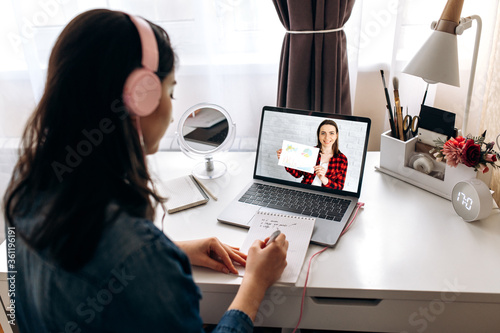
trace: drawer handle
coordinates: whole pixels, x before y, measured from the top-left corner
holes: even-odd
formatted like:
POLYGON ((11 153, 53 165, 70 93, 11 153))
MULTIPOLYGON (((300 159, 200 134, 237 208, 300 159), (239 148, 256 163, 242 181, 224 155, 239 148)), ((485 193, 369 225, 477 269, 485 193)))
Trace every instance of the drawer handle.
POLYGON ((383 300, 379 299, 374 299, 352 298, 344 298, 324 297, 311 297, 312 301, 317 304, 324 305, 330 305, 353 306, 376 306, 383 300))

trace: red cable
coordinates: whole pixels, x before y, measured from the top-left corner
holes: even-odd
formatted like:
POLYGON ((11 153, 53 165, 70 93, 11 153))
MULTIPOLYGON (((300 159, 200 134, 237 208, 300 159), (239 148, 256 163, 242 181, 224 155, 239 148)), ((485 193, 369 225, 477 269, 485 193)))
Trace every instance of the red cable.
MULTIPOLYGON (((301 303, 299 319, 297 324, 292 333, 295 333, 301 321, 303 313, 304 302, 307 284, 310 271, 311 264, 313 258, 328 249, 328 247, 325 247, 312 255, 309 260, 308 265, 308 267, 306 277, 303 289, 301 303)), ((340 237, 345 234, 345 233, 350 227, 355 219, 360 208, 364 206, 364 203, 359 202, 356 204, 357 208, 354 215, 349 223, 339 236, 340 237)))
POLYGON ((341 236, 345 234, 350 227, 356 217, 358 212, 361 207, 364 207, 364 203, 359 202, 355 205, 357 205, 357 210, 356 208, 355 214, 345 229, 344 227, 344 229, 340 235, 341 236))
POLYGON ((308 268, 306 276, 305 283, 303 290, 301 302, 300 314, 298 322, 295 328, 292 333, 295 333, 301 321, 303 313, 303 309, 305 296, 306 288, 308 280, 309 273, 312 260, 315 256, 325 251, 329 247, 326 247, 312 255, 310 259, 309 258, 308 268))

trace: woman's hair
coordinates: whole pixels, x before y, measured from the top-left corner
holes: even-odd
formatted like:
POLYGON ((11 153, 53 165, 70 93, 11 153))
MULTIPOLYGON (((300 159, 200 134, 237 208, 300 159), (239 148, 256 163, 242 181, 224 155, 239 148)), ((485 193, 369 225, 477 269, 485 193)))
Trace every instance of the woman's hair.
POLYGON ((332 147, 332 148, 334 155, 334 156, 338 154, 339 150, 339 144, 338 127, 335 121, 334 121, 330 119, 325 119, 325 120, 321 122, 317 129, 317 145, 321 150, 321 143, 319 138, 320 132, 321 127, 324 125, 331 125, 335 127, 337 135, 337 138, 334 143, 332 147))
MULTIPOLYGON (((151 182, 144 155, 137 132, 122 100, 122 90, 127 76, 135 69, 141 66, 141 44, 138 31, 127 15, 121 12, 99 9, 85 12, 79 15, 68 24, 57 39, 50 56, 44 93, 24 131, 19 159, 4 198, 5 217, 9 226, 15 226, 19 218, 34 224, 28 233, 19 233, 29 246, 39 251, 47 250, 49 255, 64 268, 70 270, 78 269, 91 259, 105 227, 114 221, 119 213, 125 212, 133 216, 154 219, 154 208, 164 200, 148 187, 151 182), (119 207, 111 213, 110 206, 119 207)), ((174 68, 175 56, 166 31, 150 22, 156 38, 159 54, 159 66, 157 74, 162 81, 174 68)))

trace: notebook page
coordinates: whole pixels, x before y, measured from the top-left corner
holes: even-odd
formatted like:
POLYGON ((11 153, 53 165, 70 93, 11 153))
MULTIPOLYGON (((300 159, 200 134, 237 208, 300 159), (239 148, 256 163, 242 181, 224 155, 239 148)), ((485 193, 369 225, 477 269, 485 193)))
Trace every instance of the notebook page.
MULTIPOLYGON (((278 229, 285 235, 289 243, 289 247, 287 253, 287 265, 281 277, 277 282, 284 283, 296 283, 303 265, 306 254, 314 227, 315 218, 312 218, 264 212, 258 212, 251 221, 248 233, 240 249, 244 253, 248 253, 248 250, 256 239, 264 240, 278 229)), ((240 276, 244 275, 244 267, 237 266, 240 276)))

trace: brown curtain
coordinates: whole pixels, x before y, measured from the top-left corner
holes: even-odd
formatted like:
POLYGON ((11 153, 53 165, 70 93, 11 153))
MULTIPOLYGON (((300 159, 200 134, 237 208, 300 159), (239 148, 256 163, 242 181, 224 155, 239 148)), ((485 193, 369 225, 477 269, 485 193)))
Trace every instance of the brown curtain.
MULTIPOLYGON (((300 34, 286 33, 283 43, 280 64, 277 106, 341 114, 352 114, 350 94, 346 38, 343 30, 337 32, 300 34)), ((335 29, 343 26, 350 16, 355 0, 273 0, 276 9, 281 22, 288 31, 315 31, 335 29)))

